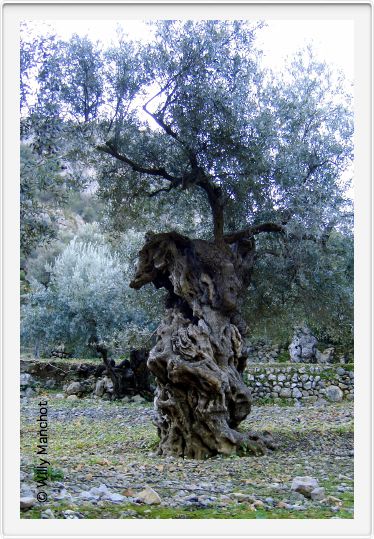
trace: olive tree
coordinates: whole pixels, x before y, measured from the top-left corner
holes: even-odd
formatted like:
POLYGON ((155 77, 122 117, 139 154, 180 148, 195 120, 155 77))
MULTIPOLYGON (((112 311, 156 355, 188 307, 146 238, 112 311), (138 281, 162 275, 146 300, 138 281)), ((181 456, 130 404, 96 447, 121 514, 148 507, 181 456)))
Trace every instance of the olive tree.
MULTIPOLYGON (((94 244, 75 237, 50 264, 46 264, 46 271, 49 275, 47 284, 43 284, 31 278, 31 290, 25 298, 22 315, 22 341, 45 353, 62 343, 74 354, 92 354, 92 347, 110 350, 114 353, 129 352, 130 348, 135 346, 139 347, 147 341, 157 325, 157 303, 145 293, 140 299, 128 288, 129 276, 132 271, 131 257, 124 260, 107 245, 101 236, 97 235, 98 239, 94 244)), ((136 237, 127 240, 134 250, 140 241, 136 237)))
MULTIPOLYGON (((261 264, 267 268, 262 278, 269 279, 269 289, 275 289, 277 263, 290 278, 290 287, 315 285, 313 271, 305 272, 304 257, 316 266, 332 245, 333 232, 350 236, 351 211, 344 184, 352 158, 352 122, 349 99, 340 82, 326 65, 316 61, 310 51, 305 51, 296 58, 282 78, 262 69, 260 55, 253 43, 261 26, 242 21, 164 21, 154 24, 154 41, 144 45, 124 42, 104 54, 106 68, 103 73, 108 89, 103 94, 104 103, 96 108, 96 156, 92 158, 98 170, 99 189, 117 231, 133 222, 143 229, 153 223, 140 252, 137 270, 130 286, 137 290, 150 283, 167 291, 165 315, 158 328, 156 344, 150 353, 148 364, 157 381, 156 404, 160 454, 200 458, 218 454, 262 453, 274 445, 270 434, 243 433, 237 428, 251 410, 251 394, 242 377, 247 358, 243 344, 249 328, 242 309, 255 281, 261 278, 261 264)), ((67 98, 60 93, 58 97, 61 108, 67 98)), ((330 264, 334 274, 337 264, 330 264)))

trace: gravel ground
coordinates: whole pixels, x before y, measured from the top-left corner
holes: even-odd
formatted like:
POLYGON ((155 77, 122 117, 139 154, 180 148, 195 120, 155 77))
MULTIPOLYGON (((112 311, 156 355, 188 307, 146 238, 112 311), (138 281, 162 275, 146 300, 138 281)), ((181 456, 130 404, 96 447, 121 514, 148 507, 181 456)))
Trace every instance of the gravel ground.
POLYGON ((46 397, 48 401, 48 456, 41 456, 50 462, 50 478, 44 489, 48 496, 47 502, 36 502, 38 488, 33 467, 40 462, 40 456, 36 454, 39 406, 40 397, 23 400, 21 404, 21 497, 34 499, 21 513, 21 518, 353 518, 353 405, 350 401, 334 405, 322 402, 298 407, 274 406, 270 405, 255 407, 242 428, 256 431, 271 430, 278 445, 278 450, 261 457, 218 457, 203 461, 159 457, 155 453, 157 439, 152 420, 154 413, 151 405, 86 399, 72 401, 61 399, 51 392, 46 397), (319 500, 313 500, 291 489, 292 480, 300 475, 315 478, 324 491, 319 500))

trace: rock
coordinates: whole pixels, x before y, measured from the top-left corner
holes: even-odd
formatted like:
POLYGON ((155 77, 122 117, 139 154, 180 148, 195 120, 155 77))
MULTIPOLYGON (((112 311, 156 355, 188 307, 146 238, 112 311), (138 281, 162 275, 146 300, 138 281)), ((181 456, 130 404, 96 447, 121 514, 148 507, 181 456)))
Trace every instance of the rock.
POLYGON ((325 497, 325 489, 322 487, 318 487, 311 491, 311 492, 310 496, 312 500, 317 501, 323 500, 325 497))
POLYGON ((54 496, 54 499, 57 500, 71 499, 72 497, 70 493, 64 488, 62 488, 58 494, 54 496))
POLYGON ((106 495, 105 494, 104 499, 110 501, 114 503, 120 503, 127 499, 123 496, 119 494, 115 493, 110 493, 106 495))
POLYGON ((74 394, 75 395, 69 395, 67 398, 67 400, 74 401, 74 400, 78 400, 78 396, 74 394))
POLYGON ((316 361, 316 350, 317 340, 312 334, 310 330, 305 326, 299 326, 295 328, 295 332, 291 343, 289 347, 290 359, 293 362, 299 363, 301 362, 312 363, 316 361))
POLYGON ((325 394, 328 400, 332 402, 341 402, 343 399, 343 393, 341 389, 337 386, 333 385, 330 385, 330 386, 326 388, 325 394))
POLYGON ((327 496, 323 501, 328 504, 331 504, 336 506, 340 506, 342 505, 342 501, 340 499, 333 496, 327 496))
POLYGON ((138 403, 142 403, 146 402, 146 398, 145 400, 142 396, 138 395, 135 395, 132 399, 133 402, 138 403))
POLYGON ((57 399, 64 399, 65 397, 65 395, 61 393, 58 393, 54 395, 54 398, 57 399))
POLYGON ((332 347, 325 349, 324 352, 319 352, 317 349, 316 354, 316 359, 318 363, 323 364, 332 363, 333 361, 334 349, 335 348, 332 347))
POLYGON ((54 519, 55 517, 53 511, 49 508, 47 509, 41 513, 41 518, 44 519, 54 519))
POLYGON ((292 393, 292 397, 297 398, 301 398, 302 396, 302 392, 297 388, 293 388, 292 393))
POLYGON ((22 484, 21 485, 21 497, 34 497, 34 489, 33 489, 30 484, 24 483, 22 484))
POLYGON ((35 395, 36 395, 36 390, 31 387, 27 387, 24 393, 25 396, 27 397, 31 397, 35 395))
POLYGON ((287 499, 287 503, 288 502, 292 504, 305 501, 305 499, 304 495, 299 492, 295 491, 292 492, 292 493, 288 495, 287 499))
POLYGON ((96 496, 96 495, 100 497, 104 495, 108 495, 110 493, 108 487, 104 484, 100 484, 100 486, 98 487, 93 487, 90 491, 90 493, 96 496))
POLYGON ((313 403, 317 401, 318 397, 313 395, 312 396, 304 397, 303 401, 307 403, 313 403))
POLYGON ((157 505, 161 503, 161 499, 157 492, 155 490, 148 486, 146 486, 144 490, 137 494, 136 497, 141 501, 149 505, 157 505))
POLYGON ((84 517, 82 514, 76 511, 70 510, 66 510, 62 512, 64 519, 83 519, 84 517))
POLYGON ((345 372, 346 372, 344 368, 340 367, 338 367, 336 373, 337 371, 337 374, 341 376, 345 374, 345 372))
POLYGON ((112 394, 114 391, 114 386, 112 380, 107 376, 103 378, 104 382, 104 387, 106 392, 112 394))
POLYGON ((318 487, 318 482, 315 478, 308 476, 299 476, 294 478, 292 482, 291 489, 302 494, 304 496, 310 498, 311 496, 311 492, 318 487))
POLYGON ((28 497, 21 497, 20 500, 20 509, 23 510, 27 510, 34 506, 36 504, 37 500, 33 497, 26 496, 28 497))
POLYGON ((280 397, 287 398, 291 397, 291 389, 285 387, 280 390, 279 395, 280 397))
POLYGON ((34 383, 34 379, 32 377, 29 373, 22 373, 20 376, 20 386, 23 387, 27 387, 33 384, 34 383))
POLYGON ((90 501, 91 500, 97 500, 99 496, 93 494, 92 492, 88 491, 82 491, 79 495, 80 498, 86 500, 90 501))
POLYGON ((82 387, 80 383, 78 382, 71 382, 67 387, 65 391, 67 394, 68 395, 77 395, 81 393, 82 393, 82 387))
POLYGON ((99 379, 96 383, 94 394, 100 397, 104 394, 105 390, 105 380, 103 379, 99 379))

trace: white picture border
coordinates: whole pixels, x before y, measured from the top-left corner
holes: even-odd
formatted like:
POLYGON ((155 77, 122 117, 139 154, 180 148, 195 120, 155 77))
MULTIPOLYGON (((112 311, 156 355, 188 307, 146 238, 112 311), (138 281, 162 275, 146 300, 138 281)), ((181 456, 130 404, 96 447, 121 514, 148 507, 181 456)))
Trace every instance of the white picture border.
POLYGON ((372 537, 372 396, 371 288, 372 262, 371 219, 372 197, 372 108, 372 2, 366 2, 205 2, 113 2, 109 3, 101 2, 6 2, 2 1, 2 138, 3 270, 2 431, 2 533, 3 537, 114 537, 269 537, 372 537), (354 519, 304 520, 238 520, 234 519, 220 520, 30 520, 20 519, 19 510, 19 410, 19 121, 19 21, 24 20, 81 19, 152 19, 196 18, 249 19, 353 19, 355 26, 355 460, 354 519))

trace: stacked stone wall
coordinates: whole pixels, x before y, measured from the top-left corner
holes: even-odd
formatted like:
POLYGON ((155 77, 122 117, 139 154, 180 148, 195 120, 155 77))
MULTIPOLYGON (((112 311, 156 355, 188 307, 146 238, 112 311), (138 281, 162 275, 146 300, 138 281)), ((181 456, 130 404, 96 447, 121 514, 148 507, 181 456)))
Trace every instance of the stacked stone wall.
POLYGON ((342 365, 295 364, 281 364, 250 364, 247 368, 245 374, 246 382, 251 389, 254 401, 265 400, 272 400, 276 402, 289 399, 296 401, 313 402, 323 398, 336 403, 344 399, 353 400, 354 396, 354 379, 353 364, 342 365))

